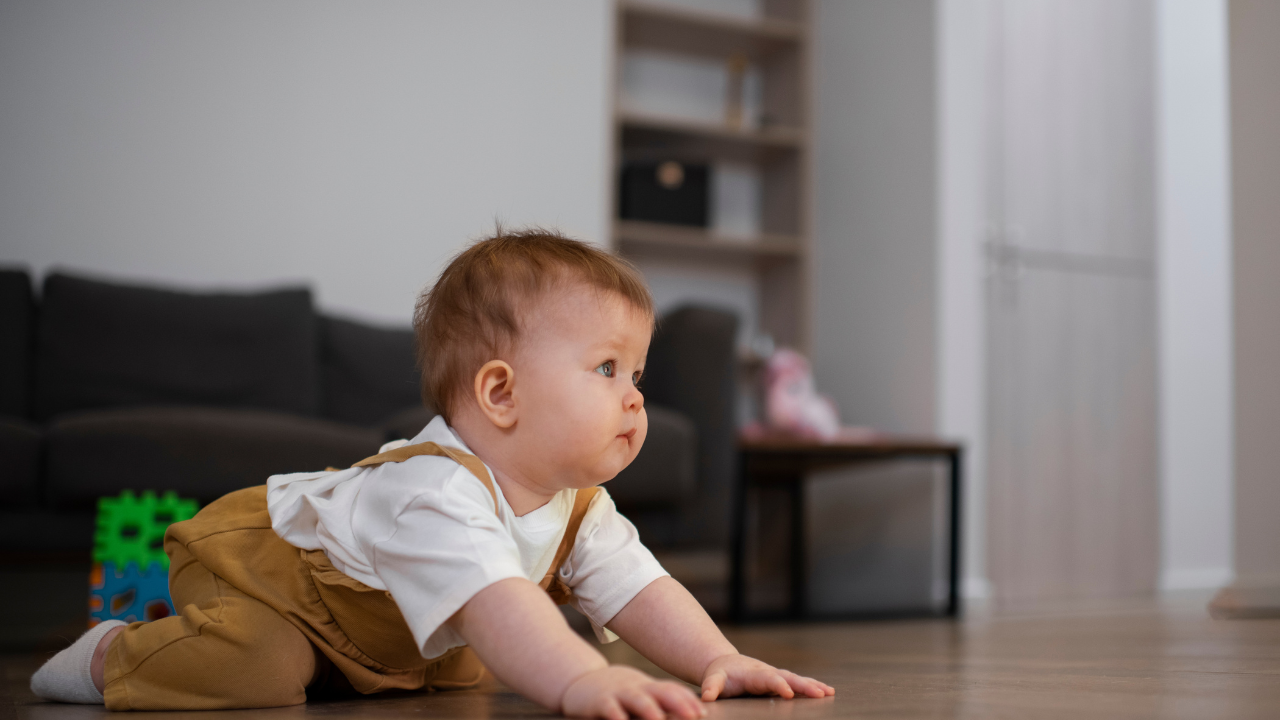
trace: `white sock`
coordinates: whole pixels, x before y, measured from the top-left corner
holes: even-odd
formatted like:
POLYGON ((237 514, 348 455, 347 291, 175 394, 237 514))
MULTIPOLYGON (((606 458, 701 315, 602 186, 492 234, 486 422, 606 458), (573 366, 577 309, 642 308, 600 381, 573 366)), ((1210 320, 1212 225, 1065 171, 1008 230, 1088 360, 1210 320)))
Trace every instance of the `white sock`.
POLYGON ((71 645, 46 662, 32 677, 30 688, 37 696, 49 700, 69 703, 92 704, 104 704, 104 697, 93 684, 90 668, 93 654, 104 635, 111 630, 128 624, 118 620, 106 620, 90 629, 71 645))

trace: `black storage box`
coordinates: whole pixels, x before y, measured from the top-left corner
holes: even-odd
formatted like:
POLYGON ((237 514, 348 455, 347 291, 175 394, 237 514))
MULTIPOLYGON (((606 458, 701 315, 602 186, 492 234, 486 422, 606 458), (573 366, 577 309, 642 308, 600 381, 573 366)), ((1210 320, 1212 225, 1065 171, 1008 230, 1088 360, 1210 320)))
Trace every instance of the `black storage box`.
POLYGON ((628 163, 623 166, 621 181, 620 219, 677 224, 704 227, 708 226, 708 167, 704 165, 692 165, 669 161, 658 163, 628 163))

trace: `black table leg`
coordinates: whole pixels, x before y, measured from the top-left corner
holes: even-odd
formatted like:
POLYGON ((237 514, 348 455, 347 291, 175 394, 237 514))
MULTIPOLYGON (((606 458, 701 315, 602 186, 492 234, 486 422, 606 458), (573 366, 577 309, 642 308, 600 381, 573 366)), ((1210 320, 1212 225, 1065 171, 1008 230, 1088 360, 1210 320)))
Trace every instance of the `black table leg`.
POLYGON ((947 614, 952 617, 959 617, 962 611, 961 604, 961 514, 962 451, 958 449, 949 454, 950 466, 950 555, 949 583, 950 587, 947 614))
POLYGON ((791 513, 790 522, 790 600, 789 615, 796 620, 807 615, 807 571, 804 514, 805 516, 805 479, 803 475, 798 475, 789 482, 790 508, 791 513))

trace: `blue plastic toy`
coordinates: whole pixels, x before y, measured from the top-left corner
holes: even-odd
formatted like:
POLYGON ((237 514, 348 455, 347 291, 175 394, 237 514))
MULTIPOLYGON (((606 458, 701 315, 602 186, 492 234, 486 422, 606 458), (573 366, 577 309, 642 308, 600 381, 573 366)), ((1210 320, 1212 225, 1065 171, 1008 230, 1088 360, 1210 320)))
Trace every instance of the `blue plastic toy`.
POLYGON ((93 564, 90 581, 90 627, 111 618, 128 622, 156 620, 170 615, 174 612, 168 586, 168 571, 157 562, 150 563, 145 571, 140 571, 136 563, 130 563, 121 570, 112 562, 93 564))

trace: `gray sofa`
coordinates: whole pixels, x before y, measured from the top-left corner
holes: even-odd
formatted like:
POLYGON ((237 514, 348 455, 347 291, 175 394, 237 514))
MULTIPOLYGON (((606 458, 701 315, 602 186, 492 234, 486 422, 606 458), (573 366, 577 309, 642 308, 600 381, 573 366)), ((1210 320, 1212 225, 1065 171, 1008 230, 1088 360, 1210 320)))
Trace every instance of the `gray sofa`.
MULTIPOLYGON (((58 273, 45 277, 38 299, 26 272, 0 269, 0 563, 88 562, 96 498, 127 490, 171 490, 206 503, 234 489, 262 483, 270 474, 348 465, 372 453, 386 440, 414 435, 435 413, 421 404, 410 331, 378 328, 317 313, 305 287, 258 293, 200 293, 116 284, 58 273)), ((644 540, 655 548, 723 547, 727 537, 728 490, 733 471, 733 339, 737 321, 732 314, 703 308, 684 308, 664 317, 652 344, 644 388, 650 420, 649 438, 636 462, 607 486, 623 511, 639 525, 644 540)))

